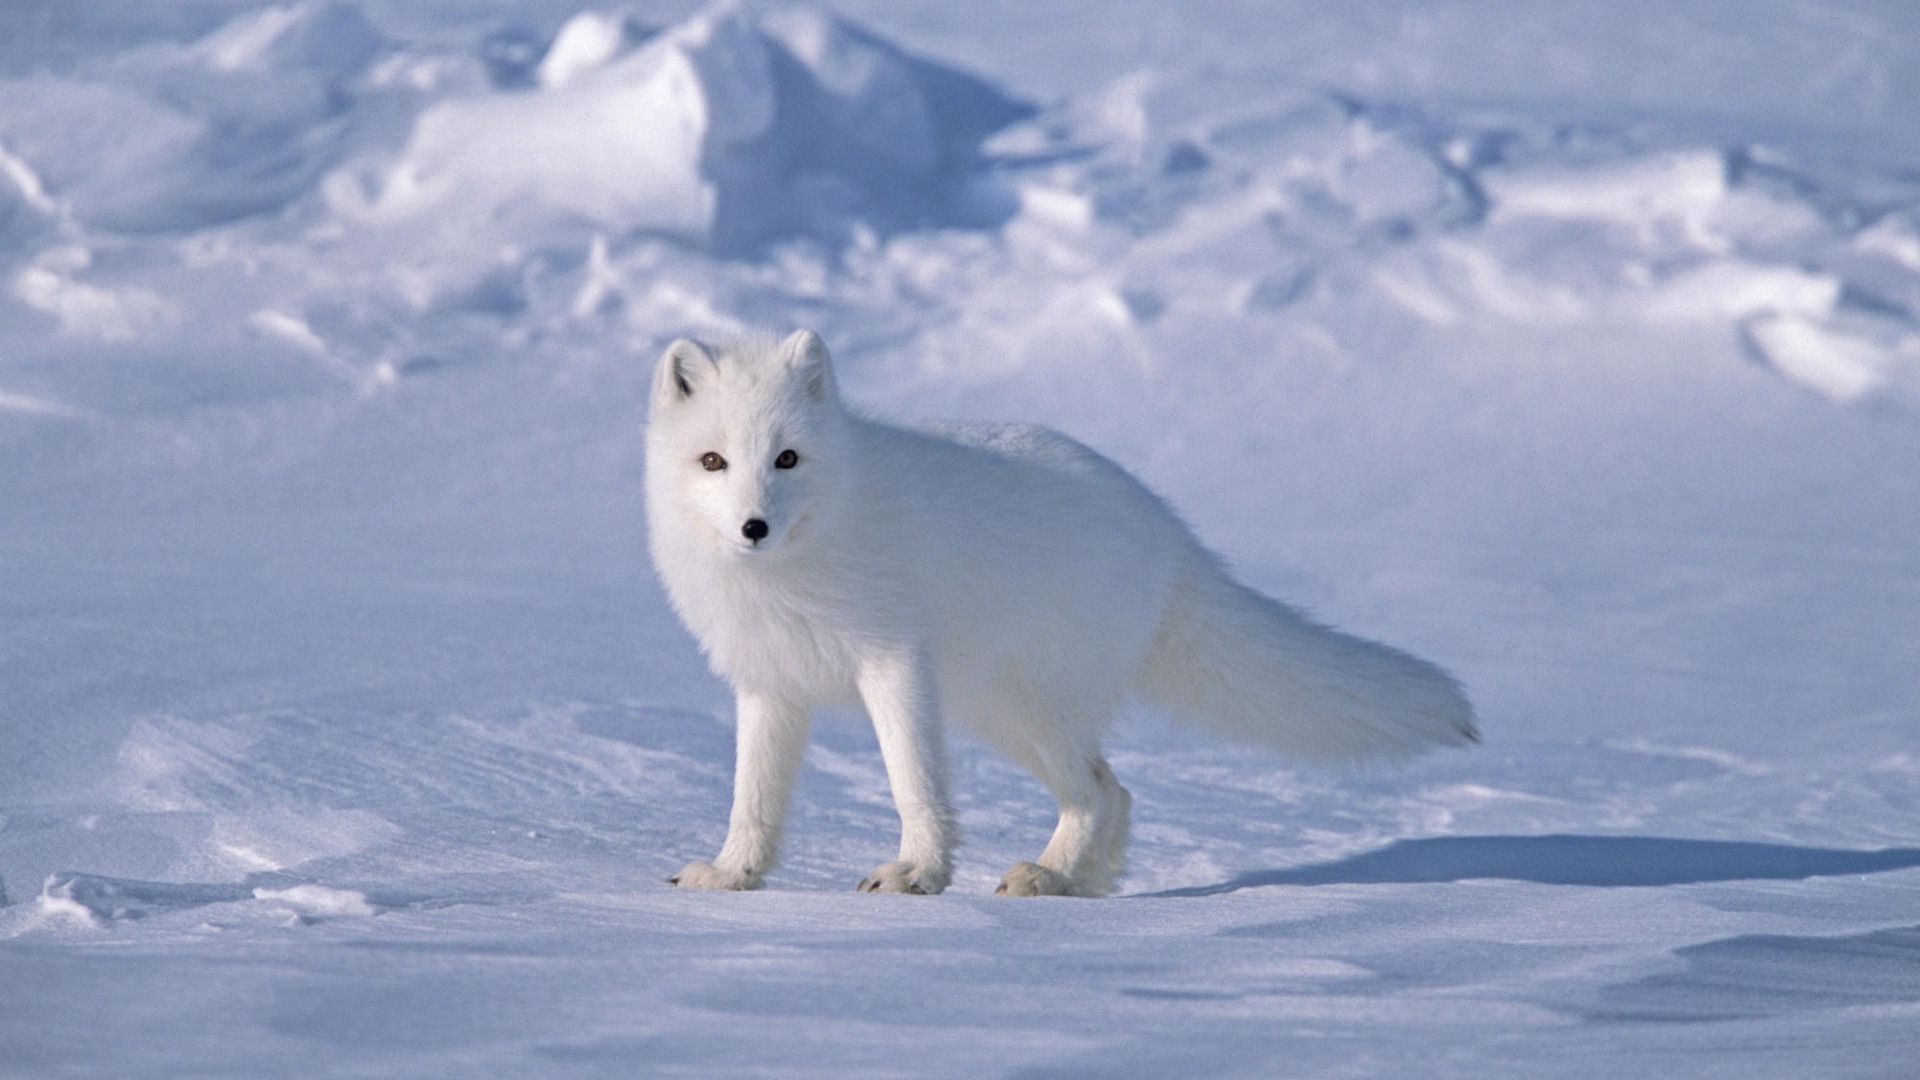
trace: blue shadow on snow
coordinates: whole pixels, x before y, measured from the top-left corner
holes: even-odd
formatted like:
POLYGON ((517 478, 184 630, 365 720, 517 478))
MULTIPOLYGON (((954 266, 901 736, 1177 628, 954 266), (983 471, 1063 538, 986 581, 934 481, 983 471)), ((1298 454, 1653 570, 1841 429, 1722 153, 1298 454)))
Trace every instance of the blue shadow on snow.
POLYGON ((1285 869, 1248 872, 1220 884, 1173 889, 1142 896, 1187 897, 1218 895, 1261 886, 1296 885, 1440 883, 1477 879, 1504 879, 1548 884, 1611 887, 1679 885, 1742 880, 1800 880, 1815 877, 1884 872, 1920 866, 1920 848, 1896 848, 1868 851, 1801 847, 1768 843, 1645 837, 1548 835, 1443 837, 1397 841, 1384 848, 1332 862, 1285 869))

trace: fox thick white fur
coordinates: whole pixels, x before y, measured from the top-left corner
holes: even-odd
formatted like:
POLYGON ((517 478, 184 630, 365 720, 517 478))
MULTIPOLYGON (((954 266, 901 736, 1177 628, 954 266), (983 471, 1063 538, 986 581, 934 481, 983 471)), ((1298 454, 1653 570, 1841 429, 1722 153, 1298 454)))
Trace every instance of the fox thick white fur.
POLYGON ((902 827, 899 854, 860 882, 862 891, 939 893, 949 884, 957 835, 944 754, 946 723, 959 723, 1033 772, 1059 801, 1059 824, 1042 854, 1007 871, 1001 894, 1102 896, 1122 874, 1131 799, 1102 758, 1101 738, 1123 703, 1136 696, 1181 720, 1303 759, 1343 761, 1477 741, 1471 707, 1456 681, 1436 666, 1388 647, 1331 630, 1236 582, 1162 501, 1110 460, 1053 430, 1023 425, 905 428, 861 417, 843 405, 824 343, 805 331, 714 348, 682 338, 664 352, 653 378, 645 479, 652 557, 674 607, 738 697, 735 795, 727 835, 713 861, 690 863, 672 879, 678 886, 754 889, 777 861, 787 807, 815 707, 861 706, 872 719, 902 827))

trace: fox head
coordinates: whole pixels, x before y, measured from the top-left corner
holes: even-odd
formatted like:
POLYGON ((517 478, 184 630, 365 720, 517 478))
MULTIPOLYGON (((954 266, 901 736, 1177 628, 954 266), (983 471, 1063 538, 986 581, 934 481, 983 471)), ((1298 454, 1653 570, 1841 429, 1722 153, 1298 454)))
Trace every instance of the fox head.
POLYGON ((658 361, 652 383, 646 470, 649 514, 657 545, 662 529, 675 530, 676 538, 745 557, 774 558, 803 540, 828 515, 846 480, 848 425, 824 342, 810 330, 799 330, 783 340, 755 338, 715 347, 685 338, 673 342, 658 361))

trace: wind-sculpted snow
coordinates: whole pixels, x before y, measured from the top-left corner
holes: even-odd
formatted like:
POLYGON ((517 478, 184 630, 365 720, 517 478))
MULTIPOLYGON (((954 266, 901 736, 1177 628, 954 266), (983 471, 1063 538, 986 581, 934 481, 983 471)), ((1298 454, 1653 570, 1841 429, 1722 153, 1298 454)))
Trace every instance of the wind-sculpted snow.
POLYGON ((198 42, 148 45, 104 59, 100 66, 68 74, 11 78, 0 101, 0 143, 26 161, 72 219, 83 225, 121 233, 186 232, 281 208, 311 191, 322 174, 346 156, 367 128, 377 126, 381 109, 361 96, 368 71, 385 46, 357 7, 313 0, 245 15, 198 42))
POLYGON ((377 909, 360 893, 309 884, 292 884, 278 889, 252 883, 201 885, 123 880, 62 872, 48 879, 39 902, 43 911, 53 916, 75 919, 89 926, 111 921, 135 919, 215 905, 259 901, 273 905, 299 919, 310 920, 327 917, 375 915, 377 909))
POLYGON ((525 242, 573 225, 620 235, 642 232, 672 236, 723 252, 742 252, 770 239, 794 235, 844 236, 855 226, 888 230, 909 224, 991 221, 1001 207, 979 169, 979 140, 1028 111, 979 80, 918 59, 838 18, 803 9, 756 17, 739 8, 721 8, 651 35, 595 12, 582 13, 563 27, 539 66, 533 88, 449 99, 426 108, 395 162, 367 167, 357 181, 341 176, 331 190, 336 208, 373 226, 426 221, 436 230, 477 230, 500 242, 525 242))
POLYGON ((1499 5, 1118 2, 1087 13, 1022 3, 666 6, 75 0, 0 6, 0 1075, 235 1076, 1906 1076, 1915 1060, 1920 879, 1920 164, 1910 118, 1920 67, 1910 3, 1499 5), (1459 673, 1483 718, 1484 746, 1379 772, 1324 773, 1127 716, 1108 746, 1135 804, 1128 873, 1111 901, 1013 903, 990 896, 1002 869, 1046 841, 1053 803, 1017 768, 962 738, 950 754, 964 846, 942 897, 857 897, 851 887, 898 839, 879 749, 859 717, 821 716, 799 781, 786 858, 753 895, 684 896, 664 879, 721 842, 733 752, 727 697, 653 582, 639 497, 648 366, 674 336, 818 329, 849 402, 894 419, 1030 420, 1061 428, 1142 475, 1251 586, 1459 673))

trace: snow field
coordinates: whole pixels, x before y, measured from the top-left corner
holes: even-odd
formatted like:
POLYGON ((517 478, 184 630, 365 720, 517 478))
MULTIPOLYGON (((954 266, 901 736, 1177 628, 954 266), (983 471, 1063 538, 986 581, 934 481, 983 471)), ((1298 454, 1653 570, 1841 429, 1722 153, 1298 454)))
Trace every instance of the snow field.
POLYGON ((1920 591, 1920 193, 1908 107, 1920 57, 1903 5, 1266 5, 1061 9, 845 4, 823 11, 677 5, 221 3, 0 16, 0 1075, 1165 1075, 1906 1076, 1918 1051, 1920 591), (1258 587, 1454 669, 1480 706, 1487 745, 1389 770, 1319 773, 1129 717, 1109 756, 1136 799, 1128 894, 1103 903, 992 901, 998 874, 1044 842, 1052 807, 1019 769, 962 740, 953 783, 968 837, 953 890, 937 899, 853 897, 851 883, 896 841, 883 770, 859 718, 823 719, 801 781, 787 861, 760 895, 685 896, 662 879, 718 843, 727 814, 730 706, 651 582, 640 519, 641 417, 651 359, 673 336, 803 325, 822 331, 853 399, 886 415, 1032 419, 1062 427, 1140 472, 1258 587))

